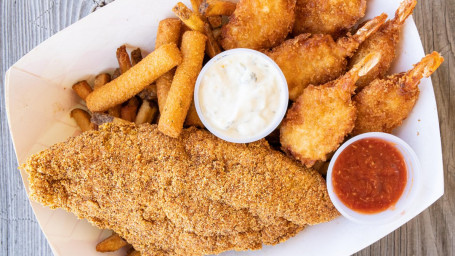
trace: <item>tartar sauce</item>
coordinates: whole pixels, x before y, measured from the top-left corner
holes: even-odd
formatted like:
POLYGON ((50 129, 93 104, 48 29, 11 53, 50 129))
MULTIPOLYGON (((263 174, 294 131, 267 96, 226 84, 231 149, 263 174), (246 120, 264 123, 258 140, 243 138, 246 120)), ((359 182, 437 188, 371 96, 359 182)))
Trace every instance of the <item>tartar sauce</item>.
POLYGON ((199 106, 205 120, 222 135, 232 138, 239 138, 252 137, 265 132, 273 125, 277 125, 278 119, 282 118, 283 110, 287 105, 287 98, 283 97, 284 89, 288 87, 283 85, 282 74, 272 61, 263 56, 246 51, 242 51, 235 54, 227 55, 215 61, 204 73, 199 86, 198 99, 199 97, 199 106))

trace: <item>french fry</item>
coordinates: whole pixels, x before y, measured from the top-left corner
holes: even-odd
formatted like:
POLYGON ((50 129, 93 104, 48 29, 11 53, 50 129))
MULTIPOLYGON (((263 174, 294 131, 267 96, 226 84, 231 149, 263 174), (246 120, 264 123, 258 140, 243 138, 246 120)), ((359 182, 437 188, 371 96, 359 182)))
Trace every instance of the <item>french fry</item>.
POLYGON ((94 84, 94 90, 95 90, 101 87, 111 81, 111 76, 107 73, 101 73, 95 77, 94 84))
POLYGON ((194 104, 194 100, 193 100, 187 114, 185 122, 185 125, 189 126, 193 126, 201 128, 204 128, 204 126, 202 122, 199 117, 194 104))
POLYGON ((122 105, 120 104, 117 105, 108 109, 108 114, 114 117, 120 117, 121 113, 121 111, 122 105))
POLYGON ((175 69, 172 70, 165 74, 156 81, 157 91, 157 96, 160 113, 164 110, 164 106, 174 77, 175 71, 175 69))
POLYGON ((139 106, 139 102, 137 98, 136 97, 132 97, 132 98, 128 100, 127 104, 121 108, 120 115, 121 118, 130 122, 134 122, 136 118, 137 111, 139 106))
POLYGON ((117 49, 116 54, 120 69, 120 70, 122 74, 124 73, 132 67, 132 66, 129 55, 128 54, 126 50, 126 46, 124 45, 123 45, 117 49))
POLYGON ((149 101, 153 100, 156 101, 157 99, 157 87, 156 83, 157 82, 153 83, 140 92, 137 96, 144 100, 149 100, 149 101))
POLYGON ((149 102, 151 101, 144 100, 142 103, 136 116, 135 123, 136 124, 151 123, 158 111, 158 108, 154 102, 149 102))
POLYGON ((112 252, 120 249, 128 244, 125 240, 118 235, 118 234, 115 233, 110 236, 96 245, 96 251, 101 252, 112 252))
POLYGON ((121 75, 121 71, 120 68, 116 68, 113 73, 111 77, 111 81, 117 78, 121 75))
POLYGON ((142 60, 143 57, 142 56, 141 50, 142 49, 138 48, 136 49, 131 52, 131 56, 132 66, 136 65, 138 63, 142 60))
POLYGON ((77 124, 83 132, 90 130, 92 130, 91 122, 90 121, 91 117, 89 113, 87 111, 77 108, 75 109, 74 109, 70 112, 70 116, 75 120, 77 124))
POLYGON ((213 35, 212 31, 209 24, 205 22, 204 27, 204 31, 207 37, 206 50, 207 55, 211 58, 212 58, 218 54, 221 53, 221 49, 213 35))
POLYGON ((193 30, 201 32, 204 32, 204 22, 199 15, 190 10, 187 6, 180 2, 178 2, 173 8, 172 10, 176 15, 178 17, 182 20, 183 23, 193 30))
POLYGON ((221 15, 228 16, 232 15, 236 8, 236 3, 230 2, 231 1, 215 0, 204 0, 200 6, 199 12, 203 15, 208 17, 211 16, 217 16, 221 15))
POLYGON ((201 15, 199 11, 200 6, 202 2, 202 0, 190 0, 193 12, 198 15, 200 16, 201 15))
POLYGON ((94 112, 90 121, 92 122, 92 124, 100 126, 101 125, 105 123, 111 123, 109 122, 120 124, 130 124, 130 122, 123 119, 106 114, 98 112, 94 112))
POLYGON ((76 83, 72 86, 72 88, 77 94, 81 99, 86 100, 87 96, 93 91, 91 87, 87 82, 88 81, 83 80, 76 83))
POLYGON ((220 16, 209 16, 211 17, 207 17, 207 19, 212 29, 220 28, 222 25, 222 17, 220 16))
MULTIPOLYGON (((157 48, 158 47, 164 44, 173 43, 177 44, 180 39, 180 33, 182 26, 182 22, 178 19, 166 19, 159 22, 157 35, 155 44, 157 48)), ((173 79, 175 71, 175 69, 174 68, 156 80, 156 93, 158 101, 160 112, 163 111, 165 101, 173 79)))
POLYGON ((133 250, 128 253, 127 256, 141 256, 141 253, 140 252, 133 249, 133 250))
POLYGON ((93 112, 100 111, 104 111, 125 101, 137 94, 158 78, 182 62, 182 56, 179 50, 175 44, 166 44, 157 49, 144 58, 142 61, 114 80, 88 95, 86 99, 88 108, 93 112))
MULTIPOLYGON (((219 39, 221 35, 221 29, 219 28, 215 29, 214 30, 213 28, 212 33, 216 41, 218 42, 219 39)), ((219 43, 218 44, 219 46, 219 43)))
POLYGON ((202 33, 195 31, 188 31, 183 36, 181 48, 183 59, 181 64, 177 67, 174 78, 171 85, 158 125, 158 129, 165 134, 172 137, 178 137, 182 130, 185 119, 189 108, 191 104, 196 79, 201 69, 202 65, 207 37, 202 33))

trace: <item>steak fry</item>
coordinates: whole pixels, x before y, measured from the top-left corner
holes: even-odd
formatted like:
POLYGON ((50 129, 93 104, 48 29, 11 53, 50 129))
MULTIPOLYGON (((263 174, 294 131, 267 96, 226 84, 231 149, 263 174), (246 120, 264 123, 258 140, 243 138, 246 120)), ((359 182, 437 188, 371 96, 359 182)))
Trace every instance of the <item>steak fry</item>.
POLYGON ((31 157, 21 168, 28 172, 32 199, 52 208, 62 208, 88 220, 99 227, 111 229, 122 237, 143 255, 192 255, 215 254, 228 250, 242 250, 259 249, 264 244, 276 244, 293 236, 305 226, 328 221, 336 217, 338 213, 329 199, 324 180, 316 171, 303 168, 291 159, 272 149, 264 140, 250 144, 234 144, 218 139, 206 131, 193 128, 183 130, 180 138, 174 139, 160 133, 155 125, 144 124, 139 126, 131 124, 122 125, 109 123, 101 126, 99 130, 87 132, 56 145, 31 157))

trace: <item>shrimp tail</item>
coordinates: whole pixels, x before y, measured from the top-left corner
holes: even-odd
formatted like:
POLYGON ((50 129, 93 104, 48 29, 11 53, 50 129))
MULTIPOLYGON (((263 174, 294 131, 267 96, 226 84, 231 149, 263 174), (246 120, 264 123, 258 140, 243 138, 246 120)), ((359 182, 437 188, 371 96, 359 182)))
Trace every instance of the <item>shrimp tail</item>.
POLYGON ((359 44, 366 40, 370 35, 377 31, 386 20, 387 18, 387 14, 383 13, 382 14, 372 19, 363 25, 352 37, 355 41, 359 44))
POLYGON ((392 22, 394 25, 401 26, 410 15, 412 14, 415 7, 417 3, 417 0, 404 0, 400 5, 395 14, 395 16, 392 22))
POLYGON ((405 91, 411 91, 415 89, 418 85, 423 77, 428 77, 436 71, 439 66, 443 63, 444 59, 438 52, 433 52, 425 56, 419 63, 415 64, 413 68, 406 73, 404 83, 401 88, 405 91))
POLYGON ((338 46, 341 48, 346 56, 352 57, 352 54, 357 50, 361 43, 365 41, 368 37, 379 29, 384 23, 388 16, 384 13, 380 15, 367 22, 352 36, 348 33, 348 35, 344 37, 339 38, 337 41, 338 46))
POLYGON ((351 91, 352 93, 355 91, 356 87, 356 83, 359 77, 366 75, 371 69, 375 67, 381 58, 381 53, 379 52, 374 52, 369 54, 356 64, 341 78, 340 79, 344 82, 340 83, 344 90, 351 91))

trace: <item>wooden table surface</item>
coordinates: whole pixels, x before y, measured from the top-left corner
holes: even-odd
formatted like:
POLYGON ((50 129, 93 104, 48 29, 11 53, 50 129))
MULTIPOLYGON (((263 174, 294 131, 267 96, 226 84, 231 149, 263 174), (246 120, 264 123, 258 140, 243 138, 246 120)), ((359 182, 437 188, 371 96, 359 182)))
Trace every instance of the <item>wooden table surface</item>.
MULTIPOLYGON (((0 120, 0 168, 1 236, 0 255, 53 255, 41 231, 29 204, 19 173, 11 139, 8 128, 4 99, 4 75, 7 69, 28 52, 40 43, 54 34, 111 1, 91 0, 2 0, 1 5, 1 25, 0 34, 1 62, 0 71, 1 75, 0 120)), ((414 12, 414 16, 426 53, 435 50, 441 52, 446 61, 432 77, 438 106, 444 164, 445 195, 429 208, 402 227, 374 244, 357 253, 356 255, 455 255, 454 237, 455 227, 454 203, 455 199, 455 90, 455 65, 455 0, 420 0, 414 12)))

